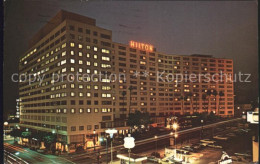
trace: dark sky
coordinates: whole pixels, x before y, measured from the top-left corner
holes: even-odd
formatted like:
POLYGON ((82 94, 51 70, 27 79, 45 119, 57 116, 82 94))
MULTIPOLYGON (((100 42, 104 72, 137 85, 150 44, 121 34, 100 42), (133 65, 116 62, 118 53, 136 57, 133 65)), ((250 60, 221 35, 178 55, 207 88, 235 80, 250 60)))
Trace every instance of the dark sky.
POLYGON ((104 28, 112 30, 113 34, 113 41, 128 44, 129 39, 153 44, 157 49, 157 51, 173 54, 189 55, 192 54, 207 54, 222 58, 230 58, 234 60, 234 72, 251 73, 251 83, 235 83, 235 90, 236 98, 241 104, 255 100, 258 95, 258 86, 257 77, 258 73, 257 34, 257 5, 256 1, 187 1, 183 2, 179 1, 165 1, 161 2, 157 1, 126 1, 111 1, 107 2, 101 1, 69 0, 5 0, 5 7, 4 44, 4 110, 9 111, 14 110, 16 105, 15 100, 18 96, 18 91, 17 84, 11 81, 11 74, 18 72, 18 57, 24 54, 27 48, 28 39, 32 37, 43 25, 61 9, 67 10, 73 12, 97 19, 97 25, 104 28))

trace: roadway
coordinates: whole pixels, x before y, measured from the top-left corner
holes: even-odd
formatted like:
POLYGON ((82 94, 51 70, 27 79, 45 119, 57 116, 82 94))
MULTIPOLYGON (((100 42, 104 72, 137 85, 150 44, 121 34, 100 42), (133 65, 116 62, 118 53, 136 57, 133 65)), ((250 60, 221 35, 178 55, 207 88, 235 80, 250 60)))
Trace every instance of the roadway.
MULTIPOLYGON (((9 140, 9 142, 5 142, 4 147, 5 151, 11 153, 14 157, 10 158, 8 163, 12 162, 15 163, 14 160, 12 160, 15 156, 21 159, 19 163, 23 164, 32 163, 42 164, 51 163, 66 163, 70 164, 73 163, 89 163, 89 164, 93 163, 97 161, 97 152, 88 152, 86 153, 73 155, 63 156, 45 155, 31 150, 27 148, 23 148, 18 146, 11 145, 9 140), (19 154, 15 155, 16 152, 19 152, 19 154), (23 160, 24 160, 24 163, 20 162, 23 160)), ((170 137, 174 137, 170 134, 165 134, 161 135, 158 135, 157 140, 153 137, 147 138, 148 139, 139 140, 135 142, 136 146, 133 150, 134 154, 136 152, 145 151, 150 149, 154 149, 155 147, 153 143, 158 142, 158 147, 161 145, 167 145, 170 137)), ((206 125, 202 126, 204 130, 219 126, 221 125, 230 123, 241 120, 241 118, 237 118, 239 119, 233 119, 206 125)), ((200 131, 202 127, 196 127, 192 128, 178 131, 178 136, 185 134, 192 133, 190 132, 200 131)), ((102 161, 106 161, 106 149, 104 148, 99 149, 99 150, 102 156, 101 162, 102 161)), ((120 150, 124 149, 124 145, 115 145, 117 146, 113 146, 113 152, 115 151, 120 152, 120 150)), ((108 150, 108 161, 110 161, 110 147, 108 150)))

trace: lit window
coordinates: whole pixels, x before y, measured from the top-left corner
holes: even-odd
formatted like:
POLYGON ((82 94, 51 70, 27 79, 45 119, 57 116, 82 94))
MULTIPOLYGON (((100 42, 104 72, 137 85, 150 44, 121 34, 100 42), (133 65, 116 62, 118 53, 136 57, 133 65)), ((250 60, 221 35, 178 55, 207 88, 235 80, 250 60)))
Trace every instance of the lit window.
POLYGON ((82 89, 83 87, 82 83, 81 85, 80 83, 78 86, 79 89, 82 89))
POLYGON ((81 92, 79 92, 79 97, 83 97, 85 95, 81 92))
POLYGON ((94 59, 97 59, 99 57, 96 55, 94 55, 94 59))
POLYGON ((98 88, 97 84, 96 86, 95 84, 94 89, 97 90, 98 88))
POLYGON ((75 68, 73 67, 71 67, 71 72, 74 72, 75 70, 75 68))
POLYGON ((74 51, 70 51, 72 52, 69 54, 74 55, 74 51))
POLYGON ((87 69, 86 72, 89 73, 91 72, 90 69, 87 69))
POLYGON ((98 74, 98 70, 94 70, 94 74, 98 74))
MULTIPOLYGON (((91 87, 92 86, 88 85, 87 84, 86 89, 91 89, 91 87)), ((87 92, 87 94, 88 94, 88 93, 87 92)))
POLYGON ((86 50, 87 48, 89 51, 90 47, 91 46, 86 46, 86 50))
POLYGON ((64 51, 63 53, 62 51, 62 56, 65 56, 66 55, 66 51, 64 51))
POLYGON ((87 108, 86 111, 87 113, 91 113, 91 108, 87 108))
POLYGON ((70 93, 73 98, 75 96, 75 92, 72 92, 70 93))
POLYGON ((102 49, 101 52, 104 53, 109 54, 110 52, 110 51, 106 49, 102 49))
POLYGON ((83 64, 83 61, 81 60, 79 60, 79 64, 83 64))
POLYGON ((96 113, 100 112, 99 111, 98 108, 95 108, 94 111, 96 113))
POLYGON ((82 52, 79 52, 79 55, 80 57, 84 55, 83 54, 82 52))
POLYGON ((97 62, 96 62, 94 62, 94 66, 96 66, 97 68, 98 64, 97 62))
POLYGON ((66 72, 66 68, 63 68, 62 71, 63 73, 66 72))
POLYGON ((105 61, 110 61, 110 58, 108 57, 102 56, 102 60, 105 61))
POLYGON ((81 49, 82 48, 82 44, 79 44, 78 47, 79 48, 81 49))
POLYGON ((75 84, 71 84, 70 86, 71 88, 75 88, 75 84))
POLYGON ((89 97, 91 97, 91 93, 87 92, 86 96, 89 97))
POLYGON ((75 59, 70 59, 70 63, 74 63, 73 64, 75 63, 75 59))
POLYGON ((72 41, 70 44, 71 47, 75 47, 75 45, 72 41))
POLYGON ((66 64, 66 59, 61 61, 61 65, 66 64))
POLYGON ((80 108, 79 111, 79 113, 83 113, 84 111, 84 109, 80 108))
POLYGON ((73 107, 71 110, 71 113, 75 113, 75 109, 73 107))
POLYGON ((66 47, 66 43, 64 43, 63 45, 62 43, 62 48, 65 48, 66 47))
POLYGON ((91 62, 90 61, 86 61, 86 65, 89 65, 87 66, 91 65, 91 62))
POLYGON ((98 48, 96 47, 93 48, 94 51, 98 51, 98 48))
POLYGON ((83 69, 81 68, 79 68, 79 72, 83 72, 83 69))
POLYGON ((87 52, 86 57, 89 58, 90 56, 89 52, 88 54, 87 52))

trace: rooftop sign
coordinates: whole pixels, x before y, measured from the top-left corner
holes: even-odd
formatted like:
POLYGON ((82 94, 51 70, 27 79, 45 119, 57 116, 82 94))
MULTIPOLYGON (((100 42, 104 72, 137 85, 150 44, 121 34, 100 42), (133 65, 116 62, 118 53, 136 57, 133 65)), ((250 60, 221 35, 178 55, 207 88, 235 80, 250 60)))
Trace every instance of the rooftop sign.
POLYGON ((153 45, 139 42, 134 41, 130 41, 129 44, 131 48, 139 49, 140 50, 152 52, 154 48, 153 45))

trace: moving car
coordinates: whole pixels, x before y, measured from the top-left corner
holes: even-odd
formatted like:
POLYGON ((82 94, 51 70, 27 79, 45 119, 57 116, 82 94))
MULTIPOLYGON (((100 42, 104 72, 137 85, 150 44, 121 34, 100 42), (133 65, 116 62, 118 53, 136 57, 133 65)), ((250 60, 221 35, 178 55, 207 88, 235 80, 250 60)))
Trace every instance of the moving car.
POLYGON ((189 146, 185 146, 180 149, 188 151, 190 152, 194 152, 194 149, 191 147, 189 146))

